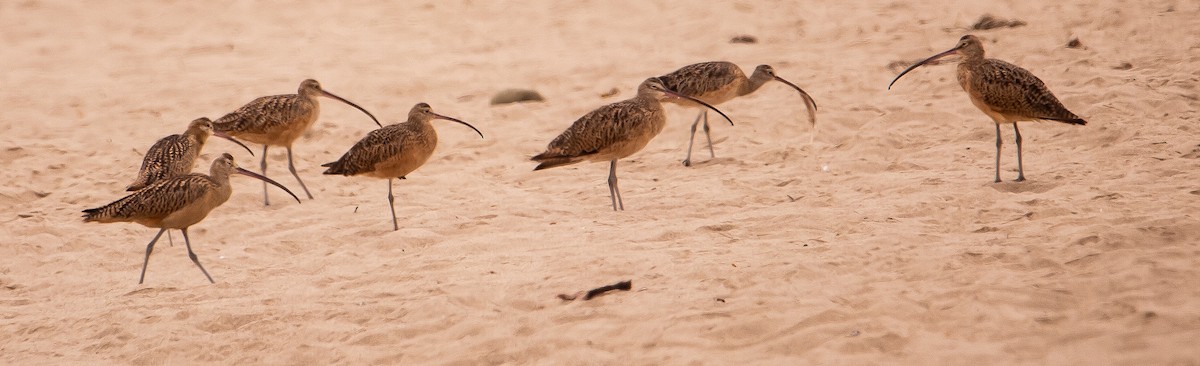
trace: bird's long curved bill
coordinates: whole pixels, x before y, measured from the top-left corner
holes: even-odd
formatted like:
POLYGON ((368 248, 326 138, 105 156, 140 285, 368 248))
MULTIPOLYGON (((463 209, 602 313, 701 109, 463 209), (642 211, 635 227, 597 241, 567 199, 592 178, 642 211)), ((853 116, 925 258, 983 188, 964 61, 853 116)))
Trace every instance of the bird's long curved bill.
POLYGON ((299 203, 301 202, 299 198, 294 193, 284 186, 277 182, 271 179, 256 173, 238 167, 235 168, 237 173, 252 177, 258 179, 276 186, 280 188, 289 194, 299 203))
POLYGON ((916 63, 908 67, 895 77, 891 83, 889 83, 888 90, 890 90, 891 86, 899 79, 907 73, 912 70, 918 67, 941 58, 944 57, 956 54, 960 48, 956 47, 951 49, 932 56, 916 63))
POLYGON ((799 92, 804 100, 808 114, 810 125, 815 126, 815 113, 817 109, 817 105, 810 95, 796 85, 776 75, 775 80, 783 83, 793 88, 799 92))
POLYGON ((667 94, 676 97, 689 100, 704 106, 715 111, 723 117, 732 125, 734 125, 733 121, 726 115, 718 109, 713 106, 709 104, 694 98, 674 92, 675 91, 664 90, 667 94))
POLYGON ((356 104, 336 95, 320 89, 320 93, 324 96, 340 101, 349 105, 363 112, 372 118, 379 127, 383 127, 376 117, 368 111, 356 104))
POLYGON ((212 135, 226 139, 242 147, 248 151, 254 157, 254 152, 247 146, 243 143, 222 131, 214 131, 212 135))
POLYGON ((465 125, 469 127, 477 132, 481 138, 484 138, 483 134, 476 128, 468 123, 451 117, 444 116, 439 114, 433 113, 434 116, 441 119, 452 121, 465 125))

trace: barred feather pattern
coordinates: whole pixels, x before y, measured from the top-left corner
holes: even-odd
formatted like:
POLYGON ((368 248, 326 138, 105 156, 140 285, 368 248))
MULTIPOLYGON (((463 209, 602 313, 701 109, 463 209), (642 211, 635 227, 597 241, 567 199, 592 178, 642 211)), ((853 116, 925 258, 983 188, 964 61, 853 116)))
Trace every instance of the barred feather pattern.
POLYGON ((661 104, 655 95, 639 90, 639 95, 634 98, 607 105, 587 113, 576 121, 549 144, 545 152, 534 156, 531 160, 543 162, 534 170, 575 163, 586 160, 597 161, 605 161, 623 158, 633 154, 645 147, 665 127, 666 117, 661 104))
POLYGON ((289 145, 297 138, 315 121, 319 111, 319 105, 314 98, 295 94, 286 94, 261 97, 216 120, 213 124, 215 129, 250 142, 272 145, 289 145))
POLYGON ((373 131, 359 141, 336 161, 321 165, 328 168, 323 174, 349 176, 362 174, 390 178, 403 177, 425 163, 432 154, 437 143, 437 133, 428 121, 410 121, 391 125, 373 131))
POLYGON ((198 173, 185 175, 159 181, 109 204, 96 208, 84 210, 84 222, 135 222, 144 224, 149 221, 161 220, 171 214, 181 210, 187 206, 201 200, 209 191, 215 191, 220 184, 208 176, 198 173))
POLYGON ((203 220, 211 210, 219 206, 229 199, 232 193, 232 189, 229 183, 230 174, 237 169, 236 165, 231 155, 227 153, 213 162, 209 175, 194 173, 161 180, 109 204, 95 208, 83 210, 84 221, 105 223, 120 222, 134 222, 153 228, 183 229, 203 220))
POLYGON ((1008 120, 996 122, 1010 122, 1036 120, 1051 120, 1074 124, 1085 125, 1086 121, 1070 111, 1054 96, 1040 79, 1025 69, 997 59, 964 60, 958 66, 958 83, 972 98, 981 102, 993 111, 1002 115, 1008 120))
POLYGON ((141 189, 155 182, 168 178, 183 175, 190 173, 206 139, 205 135, 175 134, 160 139, 147 151, 137 177, 133 183, 126 187, 127 192, 141 189))
POLYGON ((659 77, 666 88, 672 91, 695 98, 710 104, 717 104, 722 103, 737 96, 741 85, 732 85, 740 80, 746 80, 746 76, 737 65, 726 61, 713 61, 688 65, 670 73, 659 77))

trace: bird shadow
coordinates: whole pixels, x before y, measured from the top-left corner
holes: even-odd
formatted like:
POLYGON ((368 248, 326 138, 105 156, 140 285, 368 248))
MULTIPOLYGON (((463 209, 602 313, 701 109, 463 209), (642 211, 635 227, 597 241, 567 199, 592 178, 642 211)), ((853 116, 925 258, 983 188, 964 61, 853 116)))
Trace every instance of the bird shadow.
POLYGON ((157 294, 178 291, 178 288, 172 287, 164 287, 160 288, 152 287, 147 287, 134 290, 124 294, 123 296, 133 296, 144 295, 148 297, 152 297, 157 294))
POLYGON ((740 160, 733 158, 716 157, 698 161, 693 160, 691 164, 692 167, 711 165, 718 165, 718 166, 739 164, 740 160))
POLYGON ((1058 184, 1047 182, 1031 181, 1027 180, 1022 182, 1009 181, 1005 181, 997 183, 988 183, 989 186, 999 192, 1016 193, 1042 193, 1050 191, 1059 186, 1058 184))

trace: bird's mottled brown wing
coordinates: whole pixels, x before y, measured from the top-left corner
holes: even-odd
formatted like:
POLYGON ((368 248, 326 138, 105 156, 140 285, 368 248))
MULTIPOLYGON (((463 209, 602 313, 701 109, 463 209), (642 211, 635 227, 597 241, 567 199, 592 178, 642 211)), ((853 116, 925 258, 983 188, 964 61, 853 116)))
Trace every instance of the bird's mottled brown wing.
POLYGON ((388 126, 372 131, 365 137, 352 146, 347 152, 336 161, 321 165, 329 168, 323 174, 338 175, 354 175, 373 171, 376 165, 393 157, 403 154, 406 146, 410 146, 414 144, 424 143, 424 132, 418 123, 405 122, 388 126))
POLYGON ((296 94, 267 96, 258 98, 213 122, 214 129, 234 135, 241 134, 265 134, 272 129, 284 126, 298 117, 303 112, 296 107, 302 105, 300 96, 296 94))
POLYGON ((635 103, 631 100, 626 100, 601 107, 586 114, 577 120, 566 130, 553 140, 548 146, 545 152, 534 157, 533 160, 561 157, 573 157, 584 156, 596 153, 616 142, 628 140, 630 136, 638 133, 643 126, 633 125, 647 120, 646 115, 656 113, 662 113, 661 109, 646 108, 646 104, 635 103))
POLYGON ((160 139, 147 151, 136 179, 126 190, 138 190, 160 180, 189 173, 193 167, 197 148, 195 142, 183 134, 175 134, 160 139))
POLYGON ((1080 124, 1084 123, 1082 119, 1065 108, 1062 104, 1049 90, 1041 80, 1025 69, 1003 61, 994 59, 986 59, 983 65, 971 71, 975 74, 971 87, 979 94, 979 98, 992 109, 1005 115, 1026 117, 1032 119, 1047 119, 1080 124))
POLYGON ((668 74, 658 77, 668 89, 687 96, 698 97, 718 90, 734 82, 742 73, 734 64, 723 61, 714 61, 688 65, 668 74))
POLYGON ((197 173, 189 174, 159 181, 114 202, 97 208, 84 210, 84 221, 114 222, 119 221, 131 221, 143 218, 162 218, 202 198, 208 190, 213 189, 217 185, 208 176, 197 173))

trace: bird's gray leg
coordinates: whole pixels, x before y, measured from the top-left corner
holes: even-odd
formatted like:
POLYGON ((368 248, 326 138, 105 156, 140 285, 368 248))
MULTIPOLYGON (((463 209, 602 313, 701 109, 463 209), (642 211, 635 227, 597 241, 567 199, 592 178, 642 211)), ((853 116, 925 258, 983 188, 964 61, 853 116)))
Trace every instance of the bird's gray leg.
POLYGON ((1020 182, 1025 180, 1023 173, 1022 145, 1022 139, 1015 121, 1013 124, 1015 134, 1015 138, 1017 150, 1018 164, 1018 176, 1015 181, 1020 182))
POLYGON ((313 199, 313 197, 301 179, 296 170, 293 163, 292 152, 292 146, 287 146, 288 167, 290 171, 297 180, 306 194, 309 199, 313 199))
POLYGON ((996 123, 996 150, 995 178, 994 182, 998 183, 1001 182, 1000 173, 1000 157, 1002 142, 1000 132, 1000 124, 996 123))
POLYGON ((196 264, 210 282, 215 284, 215 282, 198 260, 197 256, 192 250, 190 246, 190 241, 187 234, 187 229, 181 229, 185 240, 185 244, 187 248, 189 258, 196 264))
POLYGON ((173 247, 173 239, 171 234, 168 230, 167 232, 170 246, 173 247))
POLYGON ((146 270, 148 263, 148 259, 151 253, 152 253, 153 247, 156 242, 167 229, 163 227, 148 244, 146 248, 143 266, 140 278, 138 283, 139 285, 143 283, 146 270))
MULTIPOLYGON (((269 146, 264 144, 263 149, 261 163, 260 162, 261 173, 264 177, 267 176, 267 151, 269 146)), ((263 186, 264 205, 269 205, 268 187, 268 183, 265 181, 262 182, 263 186)))
POLYGON ((608 182, 610 190, 610 197, 612 200, 614 211, 620 210, 624 210, 623 201, 620 195, 616 173, 616 166, 617 160, 615 159, 611 161, 610 168, 610 174, 608 178, 608 182))
POLYGON ((708 120, 707 115, 708 117, 708 112, 707 108, 702 110, 703 116, 703 130, 705 133, 707 143, 710 150, 710 158, 715 158, 715 153, 712 142, 710 133, 710 129, 708 120))
POLYGON ((688 145, 687 155, 683 163, 686 166, 691 166, 691 156, 697 127, 705 113, 706 112, 702 111, 697 116, 690 129, 689 146, 688 145))
MULTIPOLYGON (((397 219, 394 208, 394 197, 392 191, 392 180, 393 179, 389 178, 388 182, 389 188, 388 197, 389 206, 391 209, 391 213, 393 221, 394 231, 398 231, 398 226, 397 219)), ((404 179, 402 176, 400 179, 404 179)))

